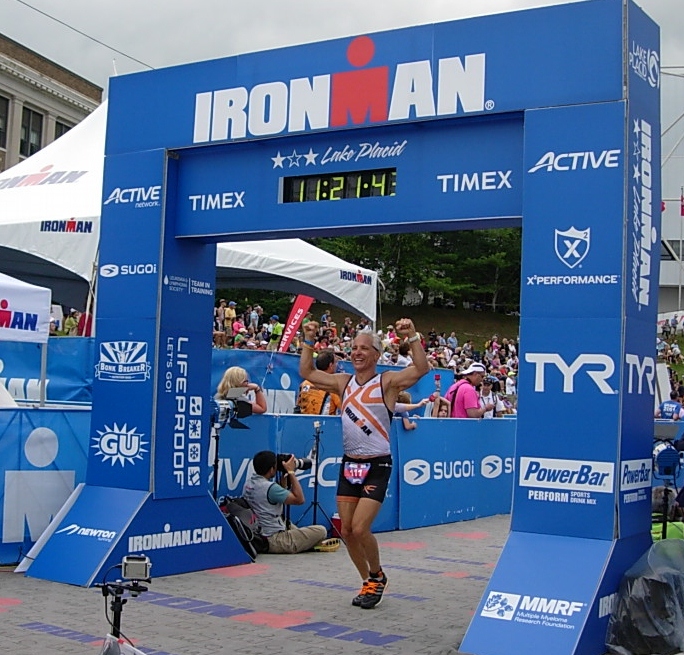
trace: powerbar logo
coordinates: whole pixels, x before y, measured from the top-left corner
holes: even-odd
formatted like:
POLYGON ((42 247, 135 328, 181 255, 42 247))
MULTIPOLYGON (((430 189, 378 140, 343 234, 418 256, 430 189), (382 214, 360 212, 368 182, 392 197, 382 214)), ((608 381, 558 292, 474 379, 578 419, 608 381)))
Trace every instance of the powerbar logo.
POLYGON ((626 460, 621 462, 620 467, 620 487, 621 491, 629 491, 643 488, 647 488, 651 486, 652 467, 652 459, 644 459, 642 460, 626 460))
POLYGON ((164 525, 164 532, 151 534, 132 536, 128 538, 128 552, 138 552, 185 546, 189 546, 222 541, 223 526, 219 525, 200 528, 172 531, 169 523, 164 525))
MULTIPOLYGON (((635 119, 633 129, 633 145, 634 161, 633 168, 631 225, 632 239, 631 294, 639 308, 648 306, 651 298, 650 287, 652 274, 651 265, 652 247, 657 241, 657 230, 652 224, 653 205, 652 188, 652 131, 650 123, 642 119, 635 119)), ((658 271, 657 260, 653 270, 658 271)))
POLYGON ((392 80, 388 65, 368 67, 375 53, 375 44, 369 36, 360 36, 350 42, 346 52, 350 70, 283 81, 274 81, 258 84, 250 89, 241 86, 195 94, 193 143, 301 132, 307 129, 316 130, 368 123, 375 124, 408 119, 413 114, 416 119, 479 112, 494 109, 494 102, 485 98, 485 52, 439 59, 436 65, 436 81, 433 77, 433 63, 429 60, 411 61, 397 64, 392 80))
POLYGON ((82 527, 77 524, 72 524, 57 531, 55 534, 77 535, 80 536, 94 538, 100 541, 104 541, 111 542, 116 537, 117 533, 114 531, 83 527, 82 527))
POLYGON ((527 623, 533 623, 550 627, 557 627, 574 629, 574 626, 562 620, 557 620, 561 617, 570 617, 584 610, 586 606, 584 602, 515 594, 504 592, 490 591, 480 615, 486 618, 527 623))
POLYGON ((552 489, 567 491, 590 491, 602 493, 613 493, 614 464, 610 462, 603 462, 521 457, 519 485, 525 487, 532 487, 552 489))

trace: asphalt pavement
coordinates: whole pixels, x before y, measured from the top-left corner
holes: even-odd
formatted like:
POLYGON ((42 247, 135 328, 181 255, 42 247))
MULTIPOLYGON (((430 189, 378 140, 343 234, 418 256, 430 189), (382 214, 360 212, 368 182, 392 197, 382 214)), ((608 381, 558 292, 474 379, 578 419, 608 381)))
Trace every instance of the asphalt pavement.
MULTIPOLYGON (((153 578, 148 590, 124 604, 121 616, 121 630, 146 654, 195 655, 277 653, 281 655, 319 655, 326 652, 342 655, 455 655, 507 537, 510 515, 499 516, 377 535, 389 584, 383 603, 369 611, 350 605, 361 584, 343 545, 337 552, 313 552, 296 555, 260 555, 253 564, 159 578, 153 578)), ((99 589, 88 589, 29 578, 5 568, 0 574, 0 644, 5 652, 24 655, 55 654, 97 654, 108 628, 104 605, 111 609, 99 589)))

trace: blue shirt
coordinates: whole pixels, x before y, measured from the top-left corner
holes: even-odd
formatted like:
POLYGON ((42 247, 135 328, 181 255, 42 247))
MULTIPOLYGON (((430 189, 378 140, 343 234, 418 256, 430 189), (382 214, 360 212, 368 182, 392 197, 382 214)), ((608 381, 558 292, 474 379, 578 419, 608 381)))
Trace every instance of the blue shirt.
POLYGON ((682 405, 676 401, 671 400, 662 402, 659 407, 660 413, 660 417, 666 419, 671 419, 675 416, 679 416, 682 409, 682 405))

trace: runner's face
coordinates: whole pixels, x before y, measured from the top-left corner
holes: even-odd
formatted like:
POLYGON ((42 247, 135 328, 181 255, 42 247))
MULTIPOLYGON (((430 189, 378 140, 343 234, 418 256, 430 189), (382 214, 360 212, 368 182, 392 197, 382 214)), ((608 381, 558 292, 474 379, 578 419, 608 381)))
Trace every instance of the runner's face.
POLYGON ((352 347, 351 357, 352 363, 357 370, 365 368, 374 368, 379 358, 379 353, 373 347, 371 337, 366 335, 359 335, 354 340, 352 347))

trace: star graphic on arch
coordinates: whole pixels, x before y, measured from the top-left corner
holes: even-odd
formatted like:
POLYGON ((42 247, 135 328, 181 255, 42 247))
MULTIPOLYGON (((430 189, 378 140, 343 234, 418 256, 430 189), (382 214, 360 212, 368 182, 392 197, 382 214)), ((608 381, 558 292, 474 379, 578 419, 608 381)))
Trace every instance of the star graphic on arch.
POLYGON ((304 155, 306 161, 305 165, 309 165, 310 164, 315 165, 316 163, 316 157, 317 157, 319 153, 314 153, 312 149, 313 148, 310 148, 308 153, 304 154, 303 157, 304 155))
POLYGON ((300 167, 299 166, 299 161, 303 155, 297 154, 296 150, 293 149, 293 151, 292 155, 286 157, 289 161, 290 162, 289 166, 290 168, 294 166, 300 167))
POLYGON ((641 131, 638 119, 634 119, 634 123, 633 132, 635 135, 639 135, 641 131))
POLYGON ((638 182, 641 174, 640 173, 638 164, 637 164, 633 166, 633 179, 634 179, 638 182))
POLYGON ((276 157, 271 158, 274 163, 272 168, 283 168, 283 162, 286 157, 281 156, 280 152, 279 150, 276 156, 276 157))

